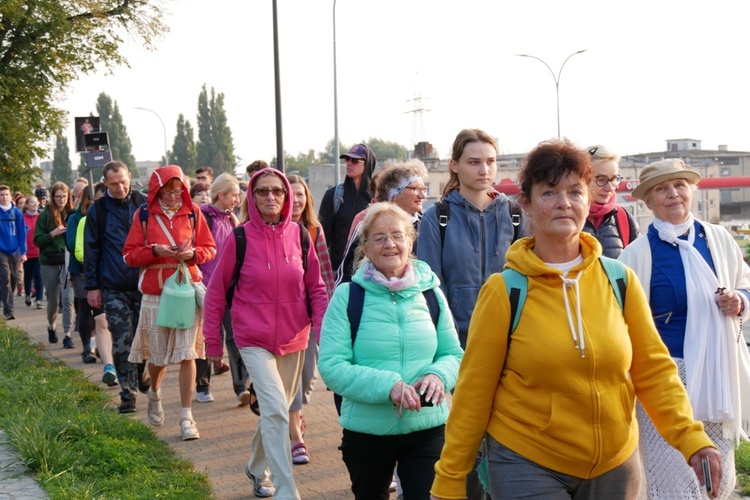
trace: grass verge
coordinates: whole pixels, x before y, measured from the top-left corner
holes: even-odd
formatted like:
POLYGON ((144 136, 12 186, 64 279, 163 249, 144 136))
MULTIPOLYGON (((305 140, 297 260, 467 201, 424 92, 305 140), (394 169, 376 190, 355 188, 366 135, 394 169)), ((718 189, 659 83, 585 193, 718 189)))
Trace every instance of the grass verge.
POLYGON ((735 465, 737 473, 737 489, 740 495, 745 496, 750 496, 750 442, 742 442, 735 450, 735 465))
POLYGON ((196 472, 191 462, 177 457, 167 444, 159 440, 155 433, 141 422, 120 414, 112 408, 110 398, 95 385, 84 378, 83 373, 46 358, 42 346, 32 344, 24 331, 0 324, 0 425, 27 465, 37 476, 40 483, 53 499, 116 498, 120 499, 153 498, 210 498, 211 490, 207 475, 196 472))

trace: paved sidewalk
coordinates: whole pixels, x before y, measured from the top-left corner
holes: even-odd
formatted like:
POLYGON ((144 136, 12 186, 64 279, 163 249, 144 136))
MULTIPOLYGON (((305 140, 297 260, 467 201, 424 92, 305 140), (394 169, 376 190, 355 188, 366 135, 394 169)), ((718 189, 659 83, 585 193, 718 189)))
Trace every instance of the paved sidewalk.
MULTIPOLYGON (((253 498, 252 487, 244 472, 250 451, 250 444, 258 419, 247 407, 238 408, 229 373, 211 377, 211 391, 216 401, 212 403, 193 402, 193 413, 201 436, 200 440, 181 442, 179 422, 180 409, 177 380, 178 366, 169 366, 162 388, 165 423, 161 428, 155 428, 157 435, 182 456, 193 461, 197 470, 208 474, 216 498, 224 500, 253 498)), ((311 404, 303 408, 307 427, 305 439, 311 459, 309 464, 294 467, 294 476, 302 499, 332 500, 353 498, 347 471, 337 448, 341 438, 341 428, 338 423, 332 396, 319 379, 311 404)), ((80 338, 73 334, 76 349, 62 349, 62 327, 58 325, 59 344, 49 344, 47 340, 45 311, 27 308, 21 300, 16 302, 16 320, 8 323, 27 331, 31 339, 44 345, 49 354, 84 372, 92 381, 113 397, 113 401, 119 401, 119 387, 109 388, 101 382, 103 364, 86 365, 81 362, 80 338)), ((140 394, 137 403, 138 411, 132 415, 148 425, 145 411, 147 400, 145 395, 140 394)), ((0 498, 4 498, 5 482, 0 487, 0 498)), ((42 498, 26 495, 18 498, 42 498)))
POLYGON ((49 496, 29 473, 27 469, 20 460, 15 450, 8 442, 6 435, 0 429, 0 499, 5 500, 48 499, 49 496))

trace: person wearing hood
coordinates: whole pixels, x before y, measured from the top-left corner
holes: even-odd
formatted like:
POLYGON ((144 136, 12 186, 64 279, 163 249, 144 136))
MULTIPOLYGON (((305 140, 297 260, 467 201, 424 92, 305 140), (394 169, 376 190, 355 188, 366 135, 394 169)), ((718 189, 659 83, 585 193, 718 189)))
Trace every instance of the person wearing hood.
POLYGON ((444 403, 445 393, 454 387, 462 354, 452 316, 436 276, 425 263, 411 258, 412 244, 416 234, 411 215, 394 203, 383 202, 370 206, 360 227, 359 266, 351 281, 337 287, 323 322, 318 369, 327 387, 343 397, 339 421, 343 429, 341 452, 352 482, 351 489, 357 499, 374 498, 387 499, 394 468, 396 464, 404 498, 427 499, 434 475, 434 466, 443 444, 448 407, 444 403), (353 286, 363 290, 363 306, 355 340, 349 314, 353 286), (432 292, 440 311, 434 317, 427 294, 432 292))
POLYGON ((628 244, 638 237, 639 233, 638 225, 630 213, 624 207, 617 205, 617 195, 616 190, 623 179, 619 172, 619 156, 609 151, 603 146, 593 146, 586 149, 592 160, 592 180, 589 187, 591 203, 583 231, 595 236, 602 246, 603 255, 612 258, 617 258, 628 244))
POLYGON ((603 255, 599 241, 581 230, 589 210, 590 156, 565 139, 541 143, 526 156, 519 175, 520 204, 531 220, 533 236, 514 242, 507 255, 507 270, 493 275, 483 287, 472 317, 467 348, 461 365, 446 433, 446 443, 442 452, 431 493, 433 499, 460 499, 465 493, 465 478, 476 461, 476 450, 484 437, 487 443, 488 479, 492 498, 521 498, 630 499, 638 497, 641 475, 635 407, 637 397, 666 441, 678 451, 703 483, 702 459, 709 460, 715 496, 721 479, 721 457, 700 423, 694 420, 687 394, 680 381, 677 369, 655 327, 644 292, 634 271, 603 255), (515 273, 526 282, 526 294, 514 312, 511 297, 520 294, 506 288, 515 273), (625 282, 615 286, 604 267, 622 272, 625 282))
POLYGON ((140 268, 139 289, 143 295, 139 320, 128 361, 135 363, 146 362, 152 385, 147 393, 148 399, 147 418, 153 426, 162 426, 165 417, 161 402, 161 386, 168 364, 179 364, 179 383, 181 406, 180 426, 182 440, 194 440, 200 437, 191 409, 194 383, 196 375, 195 359, 204 357, 201 308, 196 307, 193 327, 185 329, 168 328, 157 325, 157 316, 164 282, 183 264, 187 266, 192 282, 201 282, 201 273, 197 265, 215 258, 216 246, 207 223, 198 206, 191 201, 187 179, 179 166, 171 165, 154 170, 150 178, 147 202, 147 218, 145 222, 138 212, 128 234, 123 251, 124 262, 129 266, 140 268))
POLYGON ((346 177, 343 183, 328 189, 325 193, 321 202, 318 217, 322 225, 331 260, 332 269, 338 269, 343 259, 352 222, 357 214, 368 207, 374 194, 370 191, 370 181, 376 165, 376 156, 370 147, 364 144, 356 144, 347 153, 341 154, 340 159, 346 160, 346 177))
POLYGON ((207 357, 210 362, 220 362, 223 352, 223 343, 220 329, 226 308, 230 307, 235 342, 255 390, 260 417, 251 445, 251 455, 244 471, 253 484, 253 491, 256 497, 300 498, 294 481, 289 428, 289 408, 297 392, 311 329, 318 333, 329 299, 321 274, 319 261, 313 244, 306 245, 307 253, 302 255, 304 238, 310 243, 310 235, 292 220, 293 204, 292 188, 283 173, 271 168, 257 171, 250 180, 248 194, 242 211, 247 214, 247 223, 241 226, 246 244, 239 273, 235 275, 237 260, 237 234, 226 238, 209 283, 205 301, 204 329, 207 357), (232 300, 228 302, 226 296, 231 287, 232 300))

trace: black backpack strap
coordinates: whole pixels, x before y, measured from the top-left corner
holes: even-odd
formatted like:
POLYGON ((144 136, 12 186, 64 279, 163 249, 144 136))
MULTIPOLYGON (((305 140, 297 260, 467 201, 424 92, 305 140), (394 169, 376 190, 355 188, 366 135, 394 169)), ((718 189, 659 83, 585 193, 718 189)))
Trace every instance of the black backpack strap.
POLYGON ((441 200, 435 203, 436 209, 436 214, 438 222, 440 232, 441 244, 441 248, 444 246, 446 227, 450 218, 450 212, 449 203, 441 200))
POLYGON ((513 241, 515 242, 519 237, 520 228, 522 217, 522 210, 519 204, 509 199, 509 209, 511 220, 513 227, 513 241))
POLYGON ((438 322, 440 314, 440 308, 438 300, 434 289, 429 289, 422 292, 426 301, 432 321, 436 329, 437 329, 438 322))
POLYGON ((303 270, 307 273, 308 263, 308 255, 310 246, 310 242, 311 238, 308 230, 303 224, 299 224, 300 230, 300 242, 302 253, 302 260, 303 270))
POLYGON ((365 289, 353 281, 349 283, 349 299, 347 307, 347 315, 349 320, 351 333, 352 346, 356 338, 361 319, 364 303, 365 289))
POLYGON ((96 219, 98 232, 97 239, 95 245, 97 248, 101 247, 102 236, 106 231, 106 225, 108 216, 108 212, 105 201, 107 194, 94 202, 97 220, 96 219))
POLYGON ((511 313, 511 320, 509 324, 507 340, 509 346, 512 334, 515 325, 515 319, 517 318, 519 311, 518 312, 519 307, 520 289, 515 287, 510 289, 509 297, 511 313))
POLYGON ((210 213, 205 211, 206 210, 200 209, 203 214, 210 231, 213 231, 213 214, 210 213))
POLYGON ((239 280, 240 275, 240 271, 244 261, 246 251, 247 243, 244 226, 239 226, 233 229, 233 232, 236 244, 236 260, 232 279, 229 284, 226 294, 226 303, 228 308, 231 308, 235 290, 239 280))

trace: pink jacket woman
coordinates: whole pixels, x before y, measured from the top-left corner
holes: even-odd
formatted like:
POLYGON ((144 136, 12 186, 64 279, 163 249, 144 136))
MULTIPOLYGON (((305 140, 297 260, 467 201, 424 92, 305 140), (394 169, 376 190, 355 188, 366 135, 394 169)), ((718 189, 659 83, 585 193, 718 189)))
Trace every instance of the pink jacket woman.
MULTIPOLYGON (((246 201, 249 221, 243 226, 247 242, 244 260, 234 295, 231 311, 236 347, 261 347, 277 355, 282 355, 307 349, 311 325, 319 333, 328 298, 320 270, 320 264, 313 245, 309 246, 307 253, 307 271, 303 269, 300 226, 291 220, 293 201, 292 196, 287 196, 282 212, 282 221, 274 225, 264 223, 255 203, 246 201)), ((236 260, 236 237, 230 236, 225 241, 205 297, 204 328, 207 356, 218 356, 222 355, 221 321, 226 304, 226 291, 233 277, 236 260)), ((249 193, 252 193, 259 176, 269 168, 256 173, 250 180, 249 193)), ((285 176, 279 174, 289 194, 291 188, 285 176)))

